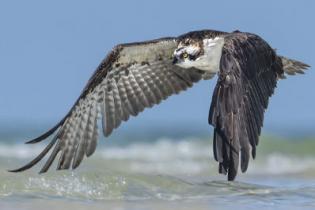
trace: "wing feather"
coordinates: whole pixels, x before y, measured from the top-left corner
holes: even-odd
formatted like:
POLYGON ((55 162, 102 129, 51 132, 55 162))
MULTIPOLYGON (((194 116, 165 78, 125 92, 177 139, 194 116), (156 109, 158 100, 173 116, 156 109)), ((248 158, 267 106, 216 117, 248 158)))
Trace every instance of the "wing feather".
POLYGON ((113 50, 101 63, 88 82, 81 95, 67 115, 57 125, 41 136, 28 142, 30 143, 36 143, 47 138, 59 130, 55 135, 53 139, 43 151, 34 160, 13 172, 24 171, 37 163, 53 148, 52 152, 40 172, 45 172, 49 169, 56 157, 60 154, 57 169, 62 169, 75 168, 79 166, 85 156, 89 156, 93 154, 96 148, 98 139, 98 132, 97 123, 99 114, 102 114, 102 122, 103 132, 105 136, 109 136, 115 128, 119 127, 122 121, 127 121, 130 116, 136 116, 146 108, 149 108, 165 99, 171 95, 187 89, 203 78, 201 72, 195 69, 182 69, 173 65, 171 57, 177 46, 177 40, 174 38, 166 38, 162 39, 141 43, 118 45, 113 50))
POLYGON ((141 112, 142 111, 144 107, 143 106, 138 99, 138 97, 136 96, 132 86, 131 85, 129 79, 129 74, 128 77, 123 77, 121 78, 126 91, 127 97, 130 103, 132 109, 133 115, 133 116, 137 116, 139 112, 141 112))
POLYGON ((139 71, 138 69, 134 69, 134 77, 131 79, 134 79, 138 86, 139 90, 139 97, 142 103, 145 107, 152 107, 154 104, 152 100, 150 100, 150 93, 148 85, 145 81, 143 77, 139 71))
POLYGON ((209 123, 215 127, 213 148, 215 158, 219 163, 219 173, 228 174, 228 180, 234 180, 238 170, 239 160, 241 161, 241 169, 244 173, 247 169, 251 151, 253 158, 256 156, 256 148, 263 123, 264 116, 264 112, 268 105, 269 98, 273 93, 276 86, 277 80, 283 73, 282 64, 272 48, 258 36, 252 34, 235 32, 230 35, 226 36, 221 59, 219 78, 213 95, 212 102, 209 114, 209 123))
POLYGON ((159 100, 160 100, 159 96, 159 92, 158 92, 156 87, 155 86, 155 85, 148 72, 145 72, 142 74, 144 79, 146 82, 146 88, 148 92, 148 94, 150 98, 151 101, 152 99, 153 104, 158 104, 159 100))
POLYGON ((112 93, 115 105, 115 124, 114 128, 120 127, 118 126, 120 125, 123 118, 123 109, 122 104, 119 93, 118 88, 115 82, 111 85, 113 85, 112 93))
POLYGON ((124 115, 123 120, 126 121, 129 119, 129 115, 135 116, 136 115, 134 110, 133 109, 129 100, 128 97, 125 86, 123 86, 125 85, 121 82, 117 84, 117 85, 119 92, 120 97, 122 101, 124 115))
POLYGON ((145 95, 143 91, 139 85, 136 79, 136 76, 134 76, 138 73, 136 72, 130 72, 130 78, 129 76, 130 84, 131 86, 134 91, 134 93, 138 99, 140 104, 141 104, 141 107, 148 107, 150 106, 145 95))
POLYGON ((72 168, 74 169, 75 168, 80 164, 84 157, 86 145, 86 138, 84 138, 84 136, 88 123, 88 121, 90 113, 90 107, 85 104, 87 103, 84 103, 84 107, 83 109, 81 121, 79 130, 78 131, 76 137, 76 141, 80 142, 79 143, 76 148, 73 160, 72 168))
POLYGON ((60 151, 60 141, 57 141, 57 143, 54 148, 51 154, 46 162, 42 168, 39 173, 43 173, 47 172, 47 171, 50 167, 55 159, 57 155, 60 151))
POLYGON ((87 139, 86 154, 87 157, 91 156, 94 152, 96 148, 97 144, 98 136, 98 130, 97 121, 98 111, 97 104, 93 104, 91 109, 90 122, 88 125, 89 132, 88 132, 89 134, 87 139))
POLYGON ((108 117, 104 118, 103 119, 103 125, 105 132, 104 131, 105 136, 106 136, 110 135, 115 126, 116 122, 116 116, 115 103, 113 94, 112 89, 112 85, 109 81, 107 84, 107 89, 106 93, 104 90, 104 101, 103 106, 102 106, 104 111, 102 112, 108 117))

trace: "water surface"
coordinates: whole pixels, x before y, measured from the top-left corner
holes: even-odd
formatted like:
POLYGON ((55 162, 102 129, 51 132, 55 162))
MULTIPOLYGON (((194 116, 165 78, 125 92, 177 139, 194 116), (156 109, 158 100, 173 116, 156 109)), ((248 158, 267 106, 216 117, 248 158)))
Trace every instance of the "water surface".
POLYGON ((59 171, 51 170, 47 173, 42 175, 37 174, 40 168, 36 167, 23 173, 10 173, 5 170, 19 166, 29 160, 43 148, 44 144, 38 145, 25 145, 18 141, 5 140, 0 143, 0 209, 12 210, 25 209, 89 209, 182 209, 257 209, 315 209, 315 157, 312 151, 314 144, 313 139, 287 140, 283 139, 263 138, 259 147, 257 160, 251 160, 247 174, 239 174, 236 182, 227 182, 226 177, 217 174, 217 163, 213 160, 211 141, 203 138, 190 137, 188 138, 162 138, 119 145, 102 143, 91 158, 85 159, 77 171, 59 171))

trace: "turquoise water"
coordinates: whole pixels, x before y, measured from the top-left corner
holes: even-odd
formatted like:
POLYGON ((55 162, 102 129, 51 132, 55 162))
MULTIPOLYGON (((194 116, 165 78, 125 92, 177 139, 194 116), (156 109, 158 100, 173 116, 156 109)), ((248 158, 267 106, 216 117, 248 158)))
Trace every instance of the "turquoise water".
POLYGON ((21 165, 41 151, 44 145, 26 145, 12 137, 5 136, 0 144, 0 209, 68 209, 72 208, 79 209, 188 209, 196 210, 201 209, 309 209, 315 209, 315 154, 313 150, 315 143, 312 139, 294 139, 262 138, 259 147, 257 159, 251 160, 249 168, 246 174, 239 174, 236 182, 226 182, 226 177, 217 174, 217 164, 212 157, 212 148, 210 134, 208 138, 200 137, 174 137, 170 138, 152 137, 131 143, 119 143, 115 144, 104 142, 99 146, 93 156, 84 160, 78 170, 72 171, 59 171, 51 170, 45 174, 38 176, 39 166, 23 173, 14 174, 5 171, 21 165))

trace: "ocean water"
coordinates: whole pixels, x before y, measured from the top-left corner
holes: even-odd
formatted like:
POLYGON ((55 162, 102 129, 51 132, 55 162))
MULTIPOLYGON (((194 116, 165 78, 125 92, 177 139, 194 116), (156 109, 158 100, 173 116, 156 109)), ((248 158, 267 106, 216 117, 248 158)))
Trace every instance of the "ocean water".
POLYGON ((103 139, 93 156, 84 160, 79 168, 74 171, 55 171, 54 167, 46 174, 37 175, 40 165, 22 173, 10 173, 6 170, 15 168, 26 162, 39 153, 45 144, 35 145, 25 145, 16 137, 5 135, 0 142, 0 209, 11 210, 72 209, 110 209, 125 210, 168 209, 192 210, 207 209, 286 209, 315 209, 315 152, 315 139, 287 139, 263 137, 258 148, 257 158, 250 161, 249 170, 245 174, 239 173, 236 182, 227 182, 225 176, 217 174, 217 164, 214 159, 212 153, 211 137, 162 137, 150 137, 144 138, 140 141, 135 140, 127 143, 106 143, 103 139))

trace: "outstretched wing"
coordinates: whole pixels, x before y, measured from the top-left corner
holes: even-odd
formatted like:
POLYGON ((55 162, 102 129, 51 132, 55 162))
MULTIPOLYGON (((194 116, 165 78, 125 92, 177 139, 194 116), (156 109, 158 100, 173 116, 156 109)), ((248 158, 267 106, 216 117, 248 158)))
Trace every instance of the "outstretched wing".
POLYGON ((103 61, 92 76, 87 85, 69 113, 53 128, 41 136, 27 143, 37 143, 47 138, 55 133, 54 137, 45 149, 33 160, 21 168, 11 171, 16 172, 25 170, 31 167, 37 163, 53 148, 52 152, 40 172, 46 172, 49 168, 58 154, 61 152, 57 169, 68 169, 71 165, 74 169, 80 164, 84 156, 90 156, 95 150, 98 138, 98 133, 97 122, 99 115, 102 115, 102 124, 104 136, 107 136, 124 121, 128 120, 130 116, 136 116, 146 108, 158 104, 172 94, 176 94, 190 87, 202 78, 202 72, 195 69, 182 69, 172 64, 172 55, 177 46, 177 40, 174 38, 164 38, 162 39, 139 43, 125 44, 116 46, 108 56, 103 61))
POLYGON ((233 180, 237 173, 239 162, 239 153, 241 156, 241 169, 244 173, 247 169, 251 151, 253 159, 255 158, 256 148, 263 123, 264 112, 268 105, 269 98, 273 93, 276 86, 277 80, 283 73, 281 60, 270 47, 266 42, 256 35, 236 32, 226 37, 221 59, 219 77, 213 96, 209 116, 209 123, 214 126, 214 138, 213 143, 214 157, 219 163, 219 172, 224 174, 228 173, 228 179, 233 180))

